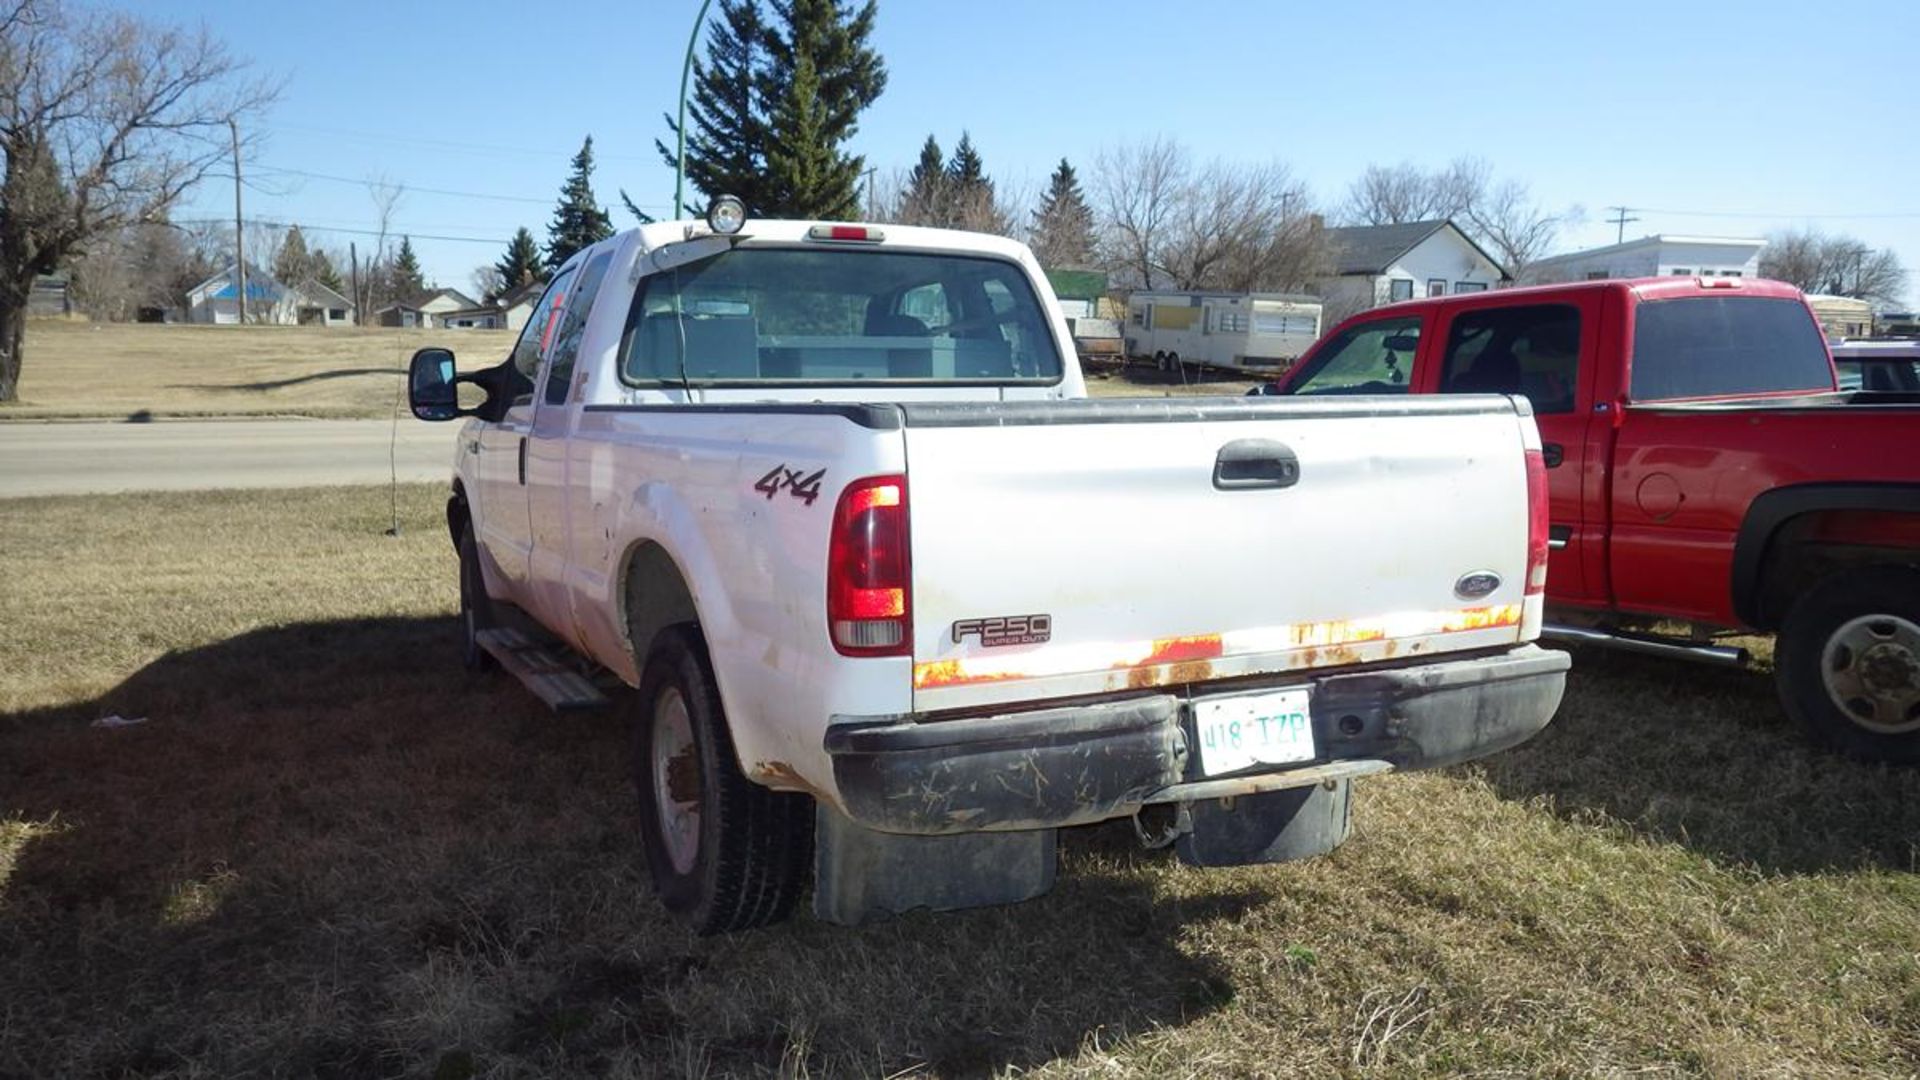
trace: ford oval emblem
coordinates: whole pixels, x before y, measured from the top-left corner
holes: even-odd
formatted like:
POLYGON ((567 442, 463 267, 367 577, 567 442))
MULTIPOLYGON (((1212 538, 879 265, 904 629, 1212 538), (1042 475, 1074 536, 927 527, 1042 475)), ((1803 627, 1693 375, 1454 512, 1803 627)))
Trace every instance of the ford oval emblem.
POLYGON ((1501 575, 1489 570, 1470 572, 1459 578, 1454 587, 1455 594, 1462 599, 1481 599, 1491 594, 1499 588, 1502 582, 1501 575))

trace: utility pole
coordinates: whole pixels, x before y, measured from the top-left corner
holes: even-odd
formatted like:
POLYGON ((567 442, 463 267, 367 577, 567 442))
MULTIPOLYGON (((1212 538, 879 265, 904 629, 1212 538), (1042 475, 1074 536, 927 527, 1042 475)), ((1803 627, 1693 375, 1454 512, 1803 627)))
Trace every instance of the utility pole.
POLYGON ((351 284, 354 300, 354 315, 355 325, 365 325, 364 318, 365 299, 361 295, 357 256, 357 244, 350 240, 350 264, 351 284))
POLYGON ((1605 209, 1617 211, 1617 216, 1606 220, 1617 225, 1617 236, 1616 243, 1624 242, 1624 224, 1640 221, 1642 219, 1627 216, 1630 208, 1625 206, 1610 206, 1605 209))
POLYGON ((241 194, 242 180, 236 121, 232 116, 228 119, 232 144, 234 175, 235 227, 235 253, 237 280, 238 321, 240 325, 245 325, 247 312, 247 291, 246 268, 244 258, 244 235, 241 194))
POLYGON ((677 141, 675 189, 671 220, 678 219, 686 213, 683 206, 685 151, 685 122, 687 89, 693 55, 698 39, 699 32, 705 21, 711 0, 703 0, 690 34, 683 64, 676 129, 677 141))

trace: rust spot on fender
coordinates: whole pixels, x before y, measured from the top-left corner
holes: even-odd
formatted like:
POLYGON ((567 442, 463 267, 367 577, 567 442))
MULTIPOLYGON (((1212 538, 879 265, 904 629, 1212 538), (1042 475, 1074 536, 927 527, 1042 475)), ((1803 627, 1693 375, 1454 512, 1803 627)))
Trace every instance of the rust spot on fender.
POLYGON ((763 785, 779 789, 816 793, 816 789, 797 773, 790 764, 782 761, 771 761, 756 763, 751 772, 752 779, 763 785))
POLYGON ((1206 661, 1190 661, 1173 665, 1170 674, 1170 682, 1178 684, 1204 682, 1213 678, 1213 665, 1206 661))

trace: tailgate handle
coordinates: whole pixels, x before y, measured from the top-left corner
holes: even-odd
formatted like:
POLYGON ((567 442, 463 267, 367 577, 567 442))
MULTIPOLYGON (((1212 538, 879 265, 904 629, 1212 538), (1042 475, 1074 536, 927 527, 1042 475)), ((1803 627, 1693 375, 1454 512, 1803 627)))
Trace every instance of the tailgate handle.
POLYGON ((1299 464, 1295 453, 1286 445, 1277 441, 1262 439, 1242 439, 1226 443, 1218 452, 1213 473, 1213 485, 1220 490, 1284 488, 1293 486, 1299 479, 1299 464))

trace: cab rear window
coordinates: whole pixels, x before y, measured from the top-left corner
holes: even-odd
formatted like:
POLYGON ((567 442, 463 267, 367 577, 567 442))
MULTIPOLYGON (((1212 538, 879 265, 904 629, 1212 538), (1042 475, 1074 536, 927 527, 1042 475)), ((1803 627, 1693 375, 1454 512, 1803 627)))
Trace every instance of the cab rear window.
POLYGON ((1020 266, 997 259, 870 250, 850 251, 740 247, 644 279, 636 296, 623 337, 619 371, 628 384, 717 386, 872 383, 1054 383, 1062 377, 1063 364, 1043 308, 1020 266))
POLYGON ((1632 401, 1654 401, 1779 392, 1824 392, 1834 389, 1832 368, 1819 329, 1804 305, 1794 300, 1774 297, 1704 296, 1642 302, 1636 309, 1630 390, 1632 401))

